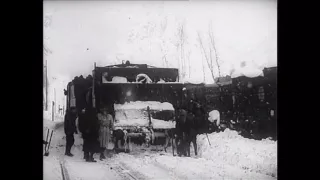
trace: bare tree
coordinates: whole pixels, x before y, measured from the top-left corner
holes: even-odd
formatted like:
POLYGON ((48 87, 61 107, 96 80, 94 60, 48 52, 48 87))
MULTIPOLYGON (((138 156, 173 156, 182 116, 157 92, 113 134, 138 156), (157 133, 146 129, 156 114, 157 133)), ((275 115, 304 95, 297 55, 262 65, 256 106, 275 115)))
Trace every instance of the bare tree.
POLYGON ((216 45, 213 33, 211 24, 210 23, 208 35, 209 35, 209 44, 207 48, 210 50, 208 50, 205 48, 203 40, 199 32, 198 33, 198 38, 201 50, 202 50, 204 56, 213 79, 215 79, 214 72, 214 67, 216 67, 212 64, 215 62, 218 72, 219 77, 221 77, 220 64, 219 57, 217 52, 216 45), (214 52, 214 56, 213 54, 214 52))
POLYGON ((220 64, 218 55, 215 42, 212 30, 212 22, 210 23, 209 32, 210 40, 212 47, 212 48, 214 51, 215 55, 215 59, 218 70, 219 77, 221 77, 220 64))
POLYGON ((214 78, 214 70, 212 60, 212 56, 209 57, 209 55, 213 54, 211 52, 211 48, 210 50, 210 54, 208 55, 206 50, 203 44, 203 42, 199 32, 198 33, 198 39, 200 44, 200 48, 202 49, 204 57, 205 57, 208 67, 211 73, 213 80, 214 78))
POLYGON ((186 76, 186 68, 185 47, 186 41, 185 28, 184 23, 181 23, 178 27, 177 35, 178 39, 178 41, 176 45, 180 53, 179 54, 179 68, 181 73, 181 77, 183 80, 186 76))
POLYGON ((167 17, 165 17, 163 21, 161 23, 160 37, 161 45, 160 43, 162 55, 162 60, 165 67, 169 67, 169 62, 168 64, 167 56, 168 52, 167 43, 163 37, 167 27, 167 17))
MULTIPOLYGON (((201 56, 202 64, 203 73, 204 83, 206 81, 205 68, 205 63, 203 62, 204 60, 203 61, 203 56, 201 56)), ((201 53, 202 55, 202 50, 201 53)))
POLYGON ((188 61, 188 65, 189 69, 188 70, 188 75, 190 79, 191 76, 191 66, 190 57, 191 51, 189 50, 186 56, 188 61))

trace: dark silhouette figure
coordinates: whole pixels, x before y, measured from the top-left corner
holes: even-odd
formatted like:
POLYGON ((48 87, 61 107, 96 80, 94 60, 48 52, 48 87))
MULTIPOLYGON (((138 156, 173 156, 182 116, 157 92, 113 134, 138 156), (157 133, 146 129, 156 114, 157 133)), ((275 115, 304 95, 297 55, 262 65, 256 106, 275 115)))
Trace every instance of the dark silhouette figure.
POLYGON ((65 155, 73 157, 72 156, 74 155, 71 153, 71 149, 74 144, 74 133, 77 133, 76 123, 75 122, 77 117, 76 113, 76 109, 74 108, 70 109, 72 110, 67 110, 65 115, 64 124, 64 129, 66 136, 66 144, 65 155))

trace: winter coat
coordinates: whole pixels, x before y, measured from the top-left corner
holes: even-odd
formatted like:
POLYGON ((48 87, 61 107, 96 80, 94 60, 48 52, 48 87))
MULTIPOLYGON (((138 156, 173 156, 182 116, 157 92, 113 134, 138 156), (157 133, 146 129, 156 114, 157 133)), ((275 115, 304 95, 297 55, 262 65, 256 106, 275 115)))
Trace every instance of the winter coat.
POLYGON ((74 113, 68 112, 65 114, 64 123, 64 128, 65 134, 69 135, 77 132, 76 124, 75 121, 77 117, 78 116, 74 113))
POLYGON ((111 137, 111 132, 113 125, 113 117, 109 114, 106 115, 98 113, 98 118, 100 123, 99 136, 100 147, 105 148, 107 148, 108 143, 111 137))
POLYGON ((87 109, 85 113, 83 114, 84 113, 79 114, 79 120, 78 118, 79 124, 79 128, 82 134, 82 137, 85 138, 98 139, 99 135, 99 128, 100 128, 98 119, 93 109, 87 109))

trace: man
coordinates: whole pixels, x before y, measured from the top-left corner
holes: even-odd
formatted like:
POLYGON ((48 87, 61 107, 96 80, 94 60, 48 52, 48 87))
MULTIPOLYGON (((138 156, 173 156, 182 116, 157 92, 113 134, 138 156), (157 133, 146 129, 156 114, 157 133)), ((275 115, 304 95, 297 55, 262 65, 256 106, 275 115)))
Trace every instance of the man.
POLYGON ((72 157, 74 155, 71 153, 71 149, 74 144, 74 133, 77 133, 77 130, 75 121, 77 117, 76 113, 76 109, 75 108, 71 108, 70 112, 68 109, 66 112, 64 122, 64 129, 66 136, 66 144, 65 155, 72 157))
POLYGON ((81 131, 83 140, 83 144, 84 158, 87 162, 96 162, 93 157, 94 153, 96 153, 100 152, 100 147, 98 137, 99 139, 99 127, 100 129, 98 118, 95 110, 92 106, 92 88, 89 88, 86 93, 86 105, 85 103, 86 108, 82 110, 82 114, 79 114, 79 120, 78 118, 79 124, 79 130, 81 131))
POLYGON ((83 112, 83 114, 79 115, 79 128, 82 134, 83 142, 84 159, 88 162, 96 162, 93 157, 94 153, 100 152, 100 147, 98 139, 99 137, 99 126, 98 119, 95 114, 94 109, 90 108, 86 108, 83 112))

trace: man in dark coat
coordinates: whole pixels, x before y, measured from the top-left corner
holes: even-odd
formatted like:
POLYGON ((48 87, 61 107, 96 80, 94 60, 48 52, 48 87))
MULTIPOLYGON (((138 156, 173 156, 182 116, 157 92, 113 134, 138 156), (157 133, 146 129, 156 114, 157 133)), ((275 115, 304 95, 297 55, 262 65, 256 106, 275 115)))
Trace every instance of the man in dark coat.
POLYGON ((76 109, 74 108, 70 109, 72 110, 67 110, 65 115, 64 124, 64 129, 66 136, 66 144, 65 155, 73 157, 72 156, 74 155, 70 152, 71 150, 71 149, 74 144, 74 133, 77 133, 77 130, 75 121, 77 117, 76 113, 76 109))
POLYGON ((87 162, 96 162, 93 157, 94 153, 96 153, 100 152, 99 135, 99 128, 100 128, 98 119, 96 111, 91 105, 90 100, 91 99, 90 95, 92 91, 90 89, 87 93, 88 96, 86 100, 86 108, 82 110, 82 111, 79 115, 79 130, 81 131, 83 140, 83 144, 84 158, 87 162))
POLYGON ((99 126, 98 119, 96 116, 96 114, 92 108, 88 108, 84 110, 84 112, 80 115, 79 116, 79 129, 82 133, 83 143, 84 159, 88 162, 96 162, 93 157, 94 153, 96 153, 100 152, 100 147, 98 139, 99 137, 99 126))

